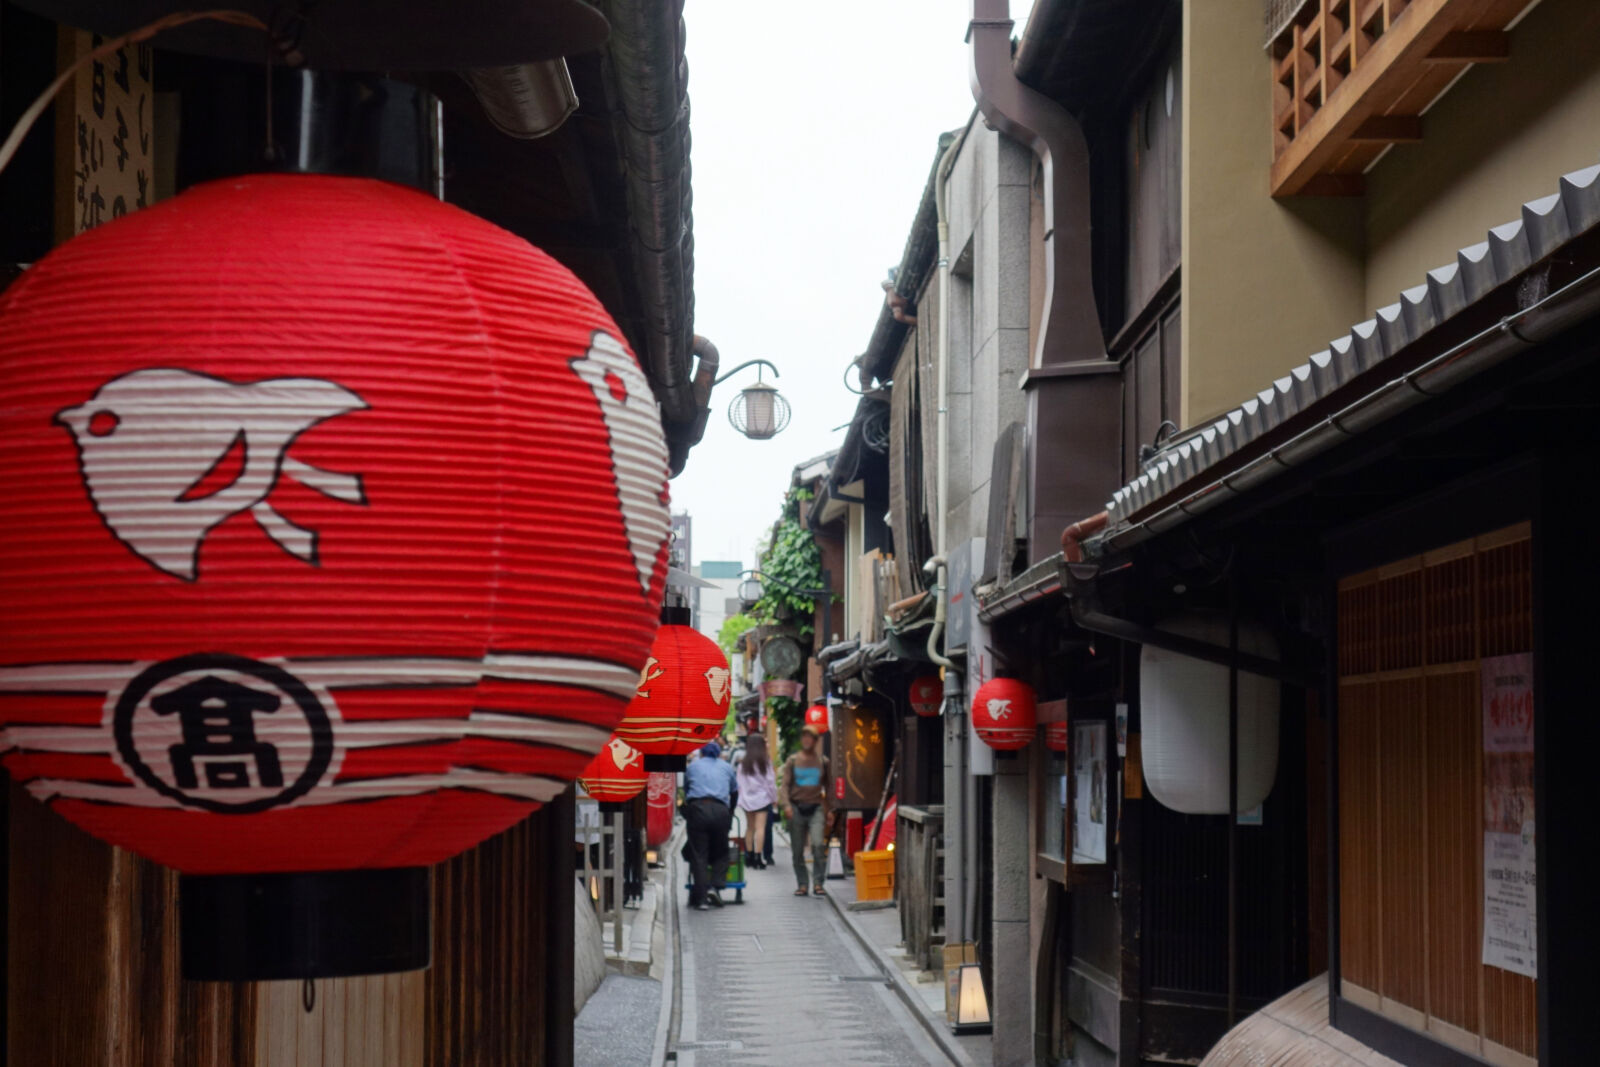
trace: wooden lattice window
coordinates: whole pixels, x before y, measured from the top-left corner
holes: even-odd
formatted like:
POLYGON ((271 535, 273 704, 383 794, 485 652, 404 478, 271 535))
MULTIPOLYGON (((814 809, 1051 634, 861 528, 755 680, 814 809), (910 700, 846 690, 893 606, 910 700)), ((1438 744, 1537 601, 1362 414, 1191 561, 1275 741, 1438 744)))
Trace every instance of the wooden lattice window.
POLYGON ((1340 995, 1349 1001, 1492 1063, 1532 1067, 1537 1053, 1536 980, 1482 961, 1486 810, 1481 668, 1484 661, 1533 651, 1531 533, 1525 524, 1342 579, 1338 594, 1338 754, 1340 995))
POLYGON ((1309 0, 1284 10, 1282 0, 1267 0, 1272 35, 1267 45, 1273 81, 1274 159, 1271 178, 1272 195, 1360 195, 1364 171, 1392 144, 1422 139, 1422 115, 1469 64, 1502 61, 1510 56, 1508 28, 1528 5, 1528 0, 1309 0))

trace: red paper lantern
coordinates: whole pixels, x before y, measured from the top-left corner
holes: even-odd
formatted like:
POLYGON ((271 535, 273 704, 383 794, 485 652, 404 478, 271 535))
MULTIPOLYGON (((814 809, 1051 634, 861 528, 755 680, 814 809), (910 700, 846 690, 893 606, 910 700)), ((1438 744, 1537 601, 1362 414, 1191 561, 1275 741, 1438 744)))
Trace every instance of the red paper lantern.
POLYGON ((821 733, 826 733, 829 728, 829 713, 826 705, 820 703, 811 706, 804 711, 803 725, 812 727, 821 733))
POLYGON ((942 678, 936 674, 916 678, 909 686, 909 698, 912 708, 919 717, 935 717, 939 715, 944 691, 942 678))
POLYGON ((67 818, 99 837, 189 873, 304 872, 433 865, 519 820, 576 778, 623 712, 654 632, 667 569, 666 451, 650 386, 603 307, 567 269, 510 233, 414 190, 365 179, 276 174, 216 181, 78 236, 39 262, 0 299, 0 489, 13 517, 0 530, 0 748, 7 771, 67 818))
POLYGON ((643 754, 619 738, 613 738, 599 751, 580 777, 578 782, 592 798, 603 803, 621 803, 631 800, 646 788, 649 776, 644 766, 643 754))
POLYGON ((1048 749, 1053 752, 1064 754, 1067 750, 1067 722, 1052 722, 1045 725, 1045 742, 1048 749))
POLYGON ((674 622, 661 625, 637 680, 636 692, 615 735, 649 756, 683 757, 721 735, 730 705, 732 677, 727 658, 714 641, 688 626, 674 622))
POLYGON ((1014 679, 996 678, 984 683, 974 695, 971 712, 973 727, 979 738, 996 750, 1010 751, 1022 749, 1032 740, 1036 729, 1036 701, 1034 692, 1030 686, 1014 679))

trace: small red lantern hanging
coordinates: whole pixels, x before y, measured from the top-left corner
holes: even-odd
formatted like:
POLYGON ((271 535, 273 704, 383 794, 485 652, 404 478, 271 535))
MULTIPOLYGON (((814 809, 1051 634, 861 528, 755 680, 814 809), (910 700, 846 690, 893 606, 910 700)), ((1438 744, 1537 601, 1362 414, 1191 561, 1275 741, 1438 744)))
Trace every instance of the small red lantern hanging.
POLYGON ((808 707, 804 713, 802 725, 812 727, 820 733, 826 733, 829 728, 829 712, 825 704, 820 703, 808 707))
POLYGON ((612 738, 597 754, 579 778, 579 783, 591 798, 606 804, 617 804, 630 801, 645 789, 650 777, 644 767, 644 755, 619 738, 612 738))
POLYGON ((272 978, 403 969, 427 963, 427 868, 519 821, 577 777, 622 714, 650 645, 666 581, 667 453, 649 383, 601 304, 565 267, 512 234, 424 194, 374 179, 263 174, 211 182, 74 238, 37 263, 0 298, 0 494, 23 520, 0 524, 0 752, 10 776, 87 832, 185 872, 184 967, 187 977, 272 978), (338 893, 304 892, 273 914, 299 932, 343 921, 331 901, 375 917, 381 883, 399 885, 410 909, 383 928, 406 942, 335 957, 308 951, 259 959, 229 940, 289 944, 262 933, 254 907, 319 877, 338 893), (210 902, 214 938, 190 937, 189 901, 210 902))
POLYGON ((648 756, 682 757, 717 738, 725 725, 731 697, 732 674, 726 657, 714 641, 679 621, 661 624, 622 722, 616 727, 615 735, 648 756))
POLYGON ((984 683, 974 695, 971 712, 973 728, 981 740, 997 751, 1012 751, 1024 748, 1033 738, 1036 728, 1036 700, 1032 687, 1015 679, 997 678, 984 683))
POLYGON ((1045 727, 1045 744, 1050 751, 1057 753, 1065 753, 1067 749, 1067 723, 1063 721, 1047 723, 1045 727))
POLYGON ((938 674, 931 674, 916 679, 909 685, 909 700, 913 709, 919 717, 935 717, 939 715, 944 693, 943 680, 938 674))

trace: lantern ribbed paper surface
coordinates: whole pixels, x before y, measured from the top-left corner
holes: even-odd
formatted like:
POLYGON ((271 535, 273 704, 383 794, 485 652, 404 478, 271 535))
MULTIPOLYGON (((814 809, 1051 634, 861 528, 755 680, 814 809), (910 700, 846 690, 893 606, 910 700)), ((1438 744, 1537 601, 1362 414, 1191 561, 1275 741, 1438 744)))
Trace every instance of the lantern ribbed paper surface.
POLYGON ((909 684, 909 700, 913 709, 919 717, 934 717, 939 715, 944 693, 943 682, 938 674, 920 677, 909 684))
POLYGON ((812 727, 821 732, 827 732, 829 728, 829 713, 825 704, 816 704, 807 708, 803 717, 803 725, 812 727))
POLYGON ((1045 725, 1045 744, 1050 751, 1058 753, 1066 753, 1068 745, 1068 724, 1064 722, 1052 722, 1045 725))
POLYGON ((645 665, 637 680, 637 690, 615 735, 650 756, 684 756, 719 736, 727 718, 732 677, 727 658, 715 642, 688 626, 669 622, 659 627, 645 665))
POLYGON ((10 517, 0 530, 0 745, 9 774, 90 833, 187 872, 306 871, 433 864, 517 821, 581 773, 623 712, 654 634, 667 568, 666 452, 649 384, 600 303, 566 268, 511 234, 416 191, 365 179, 278 175, 216 181, 77 237, 33 267, 0 301, 0 489, 10 517))
POLYGON ((608 803, 618 803, 631 800, 646 788, 649 776, 644 766, 644 755, 620 739, 613 738, 597 754, 579 778, 579 783, 593 799, 608 803))
POLYGON ((980 739, 996 750, 1008 751, 1021 749, 1032 741, 1036 728, 1036 699, 1033 689, 1025 683, 1013 679, 997 678, 983 684, 974 695, 971 711, 973 727, 980 739))

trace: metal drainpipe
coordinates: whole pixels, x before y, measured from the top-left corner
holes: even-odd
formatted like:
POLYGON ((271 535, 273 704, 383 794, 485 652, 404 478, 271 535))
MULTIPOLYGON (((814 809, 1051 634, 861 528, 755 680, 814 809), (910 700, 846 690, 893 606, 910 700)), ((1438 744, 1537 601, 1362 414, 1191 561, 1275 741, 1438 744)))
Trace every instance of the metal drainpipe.
POLYGON ((1238 870, 1238 710, 1239 686, 1239 620, 1237 575, 1229 575, 1229 649, 1230 655, 1228 685, 1228 785, 1229 793, 1227 843, 1227 1024, 1231 1028, 1237 1022, 1238 870))
POLYGON ((947 562, 949 462, 948 449, 948 405, 950 310, 950 257, 946 199, 948 176, 965 138, 965 130, 946 149, 937 165, 934 197, 937 217, 939 301, 936 348, 938 363, 936 553, 930 562, 935 571, 935 622, 929 634, 927 651, 930 659, 945 669, 946 749, 952 764, 946 781, 947 813, 944 830, 947 883, 945 915, 947 942, 961 943, 967 939, 967 855, 970 851, 964 816, 970 805, 969 775, 967 771, 965 722, 959 700, 952 699, 951 688, 958 678, 954 662, 942 653, 941 644, 947 624, 947 562))
POLYGON ((946 199, 948 176, 965 138, 965 130, 953 140, 942 155, 936 170, 934 198, 937 218, 939 302, 936 349, 938 361, 937 486, 936 553, 931 562, 936 570, 934 593, 936 597, 934 625, 929 634, 928 653, 931 660, 948 670, 955 668, 955 663, 942 653, 940 646, 947 620, 946 584, 947 580, 947 561, 949 460, 948 453, 948 403, 950 308, 950 254, 946 199))
POLYGON ((1039 334, 1031 366, 1105 358, 1105 347, 1092 287, 1088 146, 1077 120, 1051 99, 1021 83, 1016 76, 1012 57, 1009 0, 973 0, 970 28, 972 89, 981 113, 995 129, 1029 147, 1041 163, 1044 185, 1043 207, 1045 280, 1039 334))

